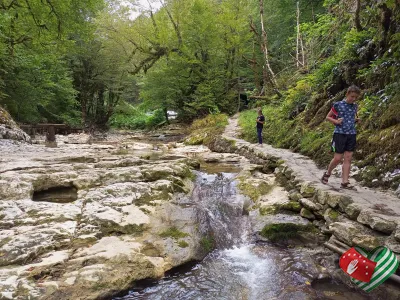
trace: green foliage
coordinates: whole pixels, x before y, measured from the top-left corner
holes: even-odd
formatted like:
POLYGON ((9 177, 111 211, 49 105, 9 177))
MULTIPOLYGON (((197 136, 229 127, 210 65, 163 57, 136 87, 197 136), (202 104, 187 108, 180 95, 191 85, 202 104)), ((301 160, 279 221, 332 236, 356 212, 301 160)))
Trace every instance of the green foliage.
POLYGON ((34 0, 23 6, 17 0, 3 5, 0 17, 0 27, 2 33, 0 37, 0 104, 5 106, 17 121, 31 123, 51 121, 46 118, 53 114, 58 116, 60 121, 73 125, 77 125, 75 100, 76 92, 74 88, 71 73, 64 55, 75 51, 75 44, 71 36, 76 35, 87 37, 88 30, 91 26, 89 21, 102 6, 103 0, 65 1, 46 1, 34 0), (47 117, 42 115, 37 109, 38 105, 48 112, 47 117))
POLYGON ((72 80, 69 72, 64 63, 57 60, 56 56, 50 53, 30 54, 25 50, 21 50, 23 56, 19 57, 15 56, 9 67, 14 72, 8 73, 4 76, 5 90, 6 97, 0 99, 0 103, 8 108, 17 121, 28 122, 32 123, 39 122, 50 122, 54 118, 49 118, 49 113, 47 116, 40 113, 37 105, 46 109, 46 111, 62 113, 61 119, 67 121, 74 116, 68 113, 69 109, 73 110, 74 104, 75 90, 73 89, 72 80))
POLYGON ((139 129, 150 129, 155 127, 165 122, 165 117, 163 111, 159 109, 155 111, 149 113, 142 107, 135 107, 125 101, 121 101, 119 105, 116 107, 115 112, 112 116, 109 121, 109 125, 114 128, 125 129, 130 129, 134 130, 139 129))
POLYGON ((146 126, 149 128, 153 128, 162 124, 166 121, 165 118, 164 112, 160 109, 156 110, 153 113, 148 119, 146 123, 146 126))
POLYGON ((133 22, 128 19, 128 14, 122 9, 112 9, 103 17, 102 27, 103 35, 109 37, 110 41, 119 41, 113 44, 114 50, 119 52, 126 59, 130 74, 138 74, 137 78, 140 88, 140 97, 144 102, 147 108, 153 110, 157 109, 178 111, 180 120, 189 121, 215 112, 232 113, 238 110, 237 80, 239 75, 248 71, 241 71, 245 65, 243 55, 250 47, 249 40, 251 36, 248 29, 248 17, 251 13, 252 6, 245 0, 226 1, 216 2, 212 0, 192 0, 184 1, 176 0, 167 2, 164 7, 151 16, 143 14, 133 22))
POLYGON ((189 234, 182 232, 175 227, 171 227, 164 231, 159 234, 161 238, 162 237, 165 238, 169 238, 169 237, 174 239, 177 240, 181 238, 185 238, 185 237, 189 236, 189 234))
POLYGON ((373 38, 376 33, 376 28, 369 28, 368 30, 358 31, 354 28, 353 28, 344 35, 343 41, 343 45, 338 52, 339 60, 358 59, 361 49, 362 45, 366 42, 373 39, 373 38))
POLYGON ((185 144, 192 145, 198 145, 203 144, 207 145, 209 143, 217 136, 221 135, 225 128, 228 123, 228 116, 224 114, 210 114, 204 118, 196 120, 193 122, 189 130, 190 134, 185 140, 185 144))
POLYGON ((207 237, 203 237, 200 241, 200 244, 205 251, 208 252, 212 251, 214 248, 215 241, 214 240, 211 236, 205 236, 207 237))

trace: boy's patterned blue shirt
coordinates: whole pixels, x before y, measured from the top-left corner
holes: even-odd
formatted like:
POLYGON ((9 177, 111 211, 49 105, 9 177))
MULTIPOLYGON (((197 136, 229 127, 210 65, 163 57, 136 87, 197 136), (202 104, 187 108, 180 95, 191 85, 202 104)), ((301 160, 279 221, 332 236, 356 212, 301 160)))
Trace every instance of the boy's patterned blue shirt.
POLYGON ((332 111, 335 115, 336 119, 343 118, 343 121, 341 125, 336 125, 335 128, 334 133, 345 134, 356 134, 356 130, 355 125, 357 111, 358 107, 357 104, 350 104, 346 102, 346 99, 342 100, 333 104, 332 111))

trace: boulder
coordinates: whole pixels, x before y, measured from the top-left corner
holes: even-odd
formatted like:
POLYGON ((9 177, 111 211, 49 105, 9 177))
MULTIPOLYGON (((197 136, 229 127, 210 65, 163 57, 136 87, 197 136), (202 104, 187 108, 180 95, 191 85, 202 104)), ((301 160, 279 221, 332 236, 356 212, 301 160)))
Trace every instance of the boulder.
POLYGON ((293 190, 289 192, 289 199, 293 201, 298 201, 302 198, 304 197, 296 190, 293 190))
POLYGON ((356 220, 358 217, 360 213, 362 208, 361 205, 353 203, 351 204, 350 204, 345 208, 345 212, 351 220, 356 220))
POLYGON ((391 220, 385 216, 384 215, 380 215, 371 211, 367 210, 363 210, 359 215, 357 219, 358 222, 367 225, 373 229, 377 231, 382 232, 387 234, 391 234, 396 228, 397 227, 397 223, 391 220))
POLYGON ((300 191, 301 195, 305 198, 309 198, 313 197, 316 191, 316 189, 312 184, 311 182, 303 182, 301 185, 300 191))
POLYGON ((338 212, 331 208, 329 208, 325 210, 324 214, 324 218, 326 222, 327 227, 328 226, 333 223, 338 221, 340 214, 338 212))
POLYGON ((316 195, 315 193, 315 198, 317 201, 318 202, 323 205, 327 204, 328 199, 329 197, 329 193, 326 191, 321 190, 317 190, 316 195))
POLYGON ((342 211, 344 211, 346 207, 352 203, 353 203, 353 200, 349 196, 333 193, 329 193, 327 196, 327 204, 332 208, 338 208, 342 211))
POLYGON ((359 223, 349 220, 346 221, 342 220, 341 221, 332 223, 329 227, 329 230, 331 230, 336 238, 350 246, 354 246, 354 245, 362 247, 368 250, 371 250, 378 246, 384 245, 385 241, 387 237, 366 227, 359 223))
POLYGON ((400 228, 397 228, 395 232, 394 233, 394 238, 398 241, 400 242, 400 228))
POLYGON ((300 212, 300 216, 307 219, 311 220, 315 220, 316 217, 315 216, 312 212, 305 208, 302 208, 300 212))
POLYGON ((314 203, 314 202, 308 199, 304 198, 303 198, 298 201, 304 206, 304 207, 314 212, 319 212, 323 210, 323 206, 322 205, 318 203, 314 203))
POLYGON ((1 107, 0 108, 0 139, 7 139, 31 143, 31 139, 30 136, 20 129, 16 123, 7 111, 1 107))

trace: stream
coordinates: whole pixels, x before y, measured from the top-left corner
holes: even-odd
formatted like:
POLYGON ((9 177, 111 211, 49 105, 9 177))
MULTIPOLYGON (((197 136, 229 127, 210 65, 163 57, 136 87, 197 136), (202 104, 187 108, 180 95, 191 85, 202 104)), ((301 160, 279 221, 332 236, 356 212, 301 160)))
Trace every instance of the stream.
POLYGON ((329 237, 329 232, 313 230, 312 223, 299 215, 299 207, 285 209, 284 205, 289 204, 289 193, 279 184, 271 170, 239 154, 213 152, 205 146, 189 146, 156 137, 151 139, 136 133, 124 135, 111 134, 104 140, 94 141, 89 145, 87 136, 59 137, 57 149, 46 147, 41 144, 26 145, 3 142, 0 164, 0 203, 0 299, 11 299, 54 299, 111 299, 119 300, 142 299, 176 300, 191 299, 264 300, 271 299, 367 299, 380 300, 398 299, 398 289, 388 284, 367 295, 344 281, 349 279, 338 267, 338 255, 321 246, 329 237), (304 228, 297 236, 291 231, 276 243, 258 235, 265 226, 286 223, 297 229, 304 228))
POLYGON ((271 299, 372 299, 366 295, 335 282, 328 278, 315 281, 315 271, 310 263, 310 254, 312 250, 305 251, 299 248, 281 247, 267 243, 257 243, 252 231, 250 219, 244 209, 247 199, 237 192, 237 182, 235 178, 240 169, 234 167, 216 166, 212 168, 202 168, 197 174, 194 191, 191 199, 180 200, 187 205, 196 205, 199 210, 200 231, 207 231, 211 234, 215 248, 200 262, 193 262, 170 271, 162 280, 146 280, 135 283, 134 287, 124 296, 113 298, 117 300, 140 299, 155 299, 159 300, 176 299, 239 299, 248 300, 271 299))

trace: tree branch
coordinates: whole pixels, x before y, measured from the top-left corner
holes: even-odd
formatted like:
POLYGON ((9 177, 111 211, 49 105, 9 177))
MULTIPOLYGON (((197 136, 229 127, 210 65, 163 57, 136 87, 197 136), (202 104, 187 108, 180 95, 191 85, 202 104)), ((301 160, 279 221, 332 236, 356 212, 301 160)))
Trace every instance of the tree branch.
POLYGON ((46 3, 50 6, 51 10, 49 14, 49 15, 53 13, 56 17, 57 21, 58 34, 58 38, 61 38, 61 19, 58 14, 54 7, 52 2, 50 0, 46 0, 46 3))
POLYGON ((174 29, 178 39, 178 42, 179 48, 182 44, 182 37, 179 28, 178 24, 175 22, 170 12, 163 2, 164 1, 160 0, 160 2, 164 9, 165 9, 170 20, 173 25, 174 29))
POLYGON ((354 24, 357 31, 362 31, 363 29, 361 25, 360 19, 360 15, 361 5, 360 0, 356 0, 356 7, 354 19, 354 24))

